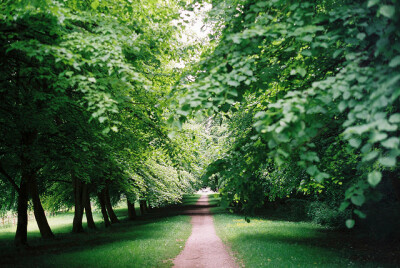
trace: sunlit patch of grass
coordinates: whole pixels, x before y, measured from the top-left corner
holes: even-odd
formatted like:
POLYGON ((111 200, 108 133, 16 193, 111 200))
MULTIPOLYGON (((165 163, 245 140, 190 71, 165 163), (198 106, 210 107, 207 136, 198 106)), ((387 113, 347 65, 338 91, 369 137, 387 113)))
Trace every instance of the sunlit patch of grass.
MULTIPOLYGON (((333 243, 334 238, 322 226, 306 222, 294 222, 274 220, 270 220, 262 218, 255 218, 251 219, 250 224, 246 222, 243 216, 227 213, 219 208, 213 208, 214 218, 217 233, 226 244, 230 245, 237 258, 242 261, 246 267, 263 267, 267 266, 274 267, 342 267, 346 266, 355 267, 372 267, 385 266, 385 264, 368 262, 359 262, 357 258, 352 257, 353 252, 348 251, 349 247, 340 247, 337 240, 333 243)), ((342 240, 342 245, 346 245, 346 240, 342 240)))
POLYGON ((182 201, 182 205, 187 206, 195 205, 196 204, 198 200, 201 196, 200 194, 193 194, 189 195, 184 195, 182 201))

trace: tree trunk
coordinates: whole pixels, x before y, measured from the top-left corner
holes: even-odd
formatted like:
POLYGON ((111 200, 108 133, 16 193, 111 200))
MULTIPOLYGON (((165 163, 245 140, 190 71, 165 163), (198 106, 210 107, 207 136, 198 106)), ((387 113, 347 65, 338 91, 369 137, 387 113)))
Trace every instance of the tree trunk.
POLYGON ((79 233, 84 232, 82 224, 84 206, 83 205, 83 199, 82 201, 83 193, 83 189, 82 184, 83 184, 77 177, 73 175, 72 178, 74 192, 75 212, 74 211, 73 227, 72 232, 75 233, 79 233))
POLYGON ((400 177, 397 176, 400 174, 393 174, 393 176, 391 176, 391 179, 394 191, 397 197, 398 201, 400 201, 400 177))
POLYGON ((28 189, 26 179, 26 175, 25 177, 23 173, 21 180, 20 187, 19 186, 20 191, 18 197, 18 204, 17 208, 18 216, 17 228, 15 237, 14 242, 16 246, 22 246, 27 244, 27 234, 28 216, 27 212, 28 206, 28 189))
POLYGON ((88 228, 92 229, 96 229, 95 223, 94 223, 92 211, 90 202, 90 198, 89 189, 87 184, 84 184, 83 195, 84 208, 86 216, 88 228))
POLYGON ((20 189, 18 197, 18 203, 17 208, 18 216, 17 228, 15 237, 14 242, 16 246, 20 246, 27 245, 27 234, 28 216, 27 209, 28 211, 29 188, 29 184, 32 173, 31 160, 29 155, 29 151, 36 137, 36 132, 25 131, 21 133, 21 152, 20 156, 21 166, 21 174, 20 189))
POLYGON ((54 235, 49 225, 43 208, 40 199, 38 190, 37 181, 35 176, 32 172, 31 174, 29 186, 30 186, 30 194, 32 199, 34 211, 35 218, 41 234, 42 238, 47 239, 55 238, 54 237, 54 235))
POLYGON ((119 221, 114 211, 113 210, 111 203, 110 198, 108 187, 107 184, 104 190, 103 188, 104 193, 105 201, 106 208, 111 221, 111 223, 119 223, 119 221))
POLYGON ((98 195, 99 202, 101 207, 101 213, 102 213, 105 225, 106 228, 110 226, 111 226, 108 215, 106 210, 104 194, 103 189, 98 195))
POLYGON ((142 217, 145 213, 145 207, 146 201, 145 200, 140 200, 139 202, 140 206, 140 210, 142 217))
POLYGON ((136 218, 136 214, 135 207, 134 203, 132 203, 128 200, 127 199, 128 212, 128 216, 130 220, 135 220, 136 218))
POLYGON ((149 211, 149 214, 152 210, 152 208, 149 201, 147 201, 146 204, 146 209, 148 213, 149 211))

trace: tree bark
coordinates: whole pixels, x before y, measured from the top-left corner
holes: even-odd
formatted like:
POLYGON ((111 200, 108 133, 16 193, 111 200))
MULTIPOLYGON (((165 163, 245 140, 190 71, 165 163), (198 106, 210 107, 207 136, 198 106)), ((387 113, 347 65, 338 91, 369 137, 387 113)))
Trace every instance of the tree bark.
POLYGON ((119 223, 119 221, 114 211, 113 210, 111 203, 108 186, 106 184, 106 187, 102 190, 104 191, 105 203, 107 211, 111 221, 111 223, 119 223))
POLYGON ((146 202, 145 200, 141 200, 139 201, 140 207, 141 216, 143 216, 145 213, 145 209, 146 211, 145 206, 146 202))
POLYGON ((27 245, 27 233, 28 217, 27 213, 28 205, 28 186, 26 181, 26 177, 23 173, 21 180, 20 186, 19 189, 20 189, 18 197, 18 201, 17 210, 18 216, 17 228, 15 237, 14 242, 17 247, 27 245))
POLYGON ((83 195, 84 208, 86 216, 88 228, 92 229, 96 229, 95 223, 94 223, 92 211, 90 202, 90 198, 89 189, 87 184, 84 184, 83 195))
POLYGON ((394 176, 392 176, 391 179, 394 191, 397 197, 398 201, 400 201, 400 177, 394 176))
POLYGON ((98 195, 98 197, 101 209, 101 212, 103 216, 104 222, 106 228, 110 226, 111 226, 108 215, 106 210, 104 194, 103 189, 98 195))
POLYGON ((82 225, 83 213, 84 209, 83 202, 83 189, 82 184, 83 184, 77 177, 73 175, 72 178, 74 192, 75 212, 74 211, 73 227, 72 232, 75 233, 79 233, 84 232, 83 226, 82 225))
POLYGON ((21 152, 20 156, 21 166, 21 178, 19 190, 17 210, 18 216, 17 228, 15 237, 14 242, 17 247, 27 245, 27 236, 28 214, 27 212, 28 208, 29 190, 28 188, 30 180, 32 176, 32 171, 31 162, 29 154, 29 151, 36 137, 36 133, 31 131, 25 131, 21 133, 21 152))
POLYGON ((135 207, 134 203, 132 203, 128 200, 127 199, 128 213, 128 218, 131 220, 135 220, 137 216, 136 214, 135 207))
POLYGON ((36 177, 35 176, 33 172, 32 171, 30 179, 29 189, 33 204, 35 218, 41 234, 42 238, 46 239, 50 239, 55 237, 49 225, 43 208, 41 202, 39 195, 36 177))

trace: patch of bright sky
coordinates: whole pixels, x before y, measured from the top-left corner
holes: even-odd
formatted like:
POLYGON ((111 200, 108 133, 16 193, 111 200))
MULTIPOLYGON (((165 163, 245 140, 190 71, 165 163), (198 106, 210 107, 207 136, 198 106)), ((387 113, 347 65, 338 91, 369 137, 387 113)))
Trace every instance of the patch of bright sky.
MULTIPOLYGON (((204 19, 207 12, 211 9, 212 5, 208 3, 204 3, 201 5, 197 3, 193 5, 193 11, 182 10, 180 15, 180 19, 172 22, 176 25, 181 24, 186 26, 183 30, 179 39, 182 45, 188 46, 194 44, 199 43, 202 45, 207 45, 209 42, 209 35, 212 31, 211 26, 204 23, 204 19)), ((172 62, 174 68, 181 68, 185 67, 186 63, 182 60, 179 62, 172 62)), ((200 56, 200 50, 199 53, 195 53, 193 57, 190 60, 191 62, 199 60, 200 56)))

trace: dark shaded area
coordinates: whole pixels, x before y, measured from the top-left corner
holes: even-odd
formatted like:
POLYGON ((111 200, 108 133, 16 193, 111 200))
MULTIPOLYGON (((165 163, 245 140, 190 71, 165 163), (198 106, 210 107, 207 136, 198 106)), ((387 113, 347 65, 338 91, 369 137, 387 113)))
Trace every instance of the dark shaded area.
MULTIPOLYGON (((341 255, 357 263, 366 263, 375 262, 384 265, 384 267, 399 267, 400 263, 400 245, 395 241, 387 243, 375 243, 377 242, 367 238, 361 238, 351 231, 346 231, 320 230, 308 238, 299 238, 282 233, 282 234, 271 233, 263 234, 251 234, 241 235, 237 237, 237 241, 245 241, 263 242, 282 243, 290 245, 301 245, 308 246, 340 252, 341 255)), ((293 227, 299 232, 310 232, 310 230, 293 227)))

